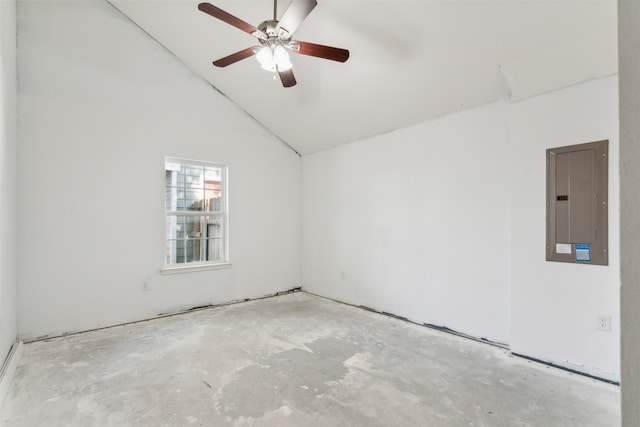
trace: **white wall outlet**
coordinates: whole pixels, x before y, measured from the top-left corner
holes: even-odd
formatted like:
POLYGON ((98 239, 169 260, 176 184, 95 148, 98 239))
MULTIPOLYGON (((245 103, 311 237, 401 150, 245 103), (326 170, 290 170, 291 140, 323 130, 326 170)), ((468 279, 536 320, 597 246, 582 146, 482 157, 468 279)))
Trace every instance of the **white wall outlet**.
POLYGON ((610 315, 598 314, 597 330, 610 332, 611 330, 611 317, 610 315))
POLYGON ((148 281, 142 281, 141 284, 141 291, 148 291, 150 289, 150 285, 148 281))
POLYGON ((346 272, 347 271, 343 270, 341 272, 341 277, 342 279, 346 279, 346 272))

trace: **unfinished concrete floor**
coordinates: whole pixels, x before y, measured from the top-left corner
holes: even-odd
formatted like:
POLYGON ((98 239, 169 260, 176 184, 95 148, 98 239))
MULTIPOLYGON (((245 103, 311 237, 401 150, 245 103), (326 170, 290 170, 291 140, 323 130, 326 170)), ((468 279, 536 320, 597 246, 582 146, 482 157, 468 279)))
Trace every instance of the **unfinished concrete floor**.
POLYGON ((2 424, 6 426, 250 426, 615 426, 620 424, 618 387, 513 357, 505 350, 299 292, 281 296, 183 314, 145 322, 27 344, 2 410, 2 424))

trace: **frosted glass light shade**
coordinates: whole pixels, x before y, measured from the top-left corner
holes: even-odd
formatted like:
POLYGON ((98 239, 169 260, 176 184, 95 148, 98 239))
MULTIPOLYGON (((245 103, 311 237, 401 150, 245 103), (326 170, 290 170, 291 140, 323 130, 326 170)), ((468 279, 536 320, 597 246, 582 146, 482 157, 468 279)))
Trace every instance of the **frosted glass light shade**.
POLYGON ((263 69, 270 71, 274 71, 275 69, 274 53, 270 47, 263 47, 256 55, 256 59, 261 65, 263 69))
POLYGON ((273 59, 279 70, 284 71, 291 69, 292 65, 289 58, 289 54, 288 54, 283 46, 279 45, 275 47, 273 54, 273 59))

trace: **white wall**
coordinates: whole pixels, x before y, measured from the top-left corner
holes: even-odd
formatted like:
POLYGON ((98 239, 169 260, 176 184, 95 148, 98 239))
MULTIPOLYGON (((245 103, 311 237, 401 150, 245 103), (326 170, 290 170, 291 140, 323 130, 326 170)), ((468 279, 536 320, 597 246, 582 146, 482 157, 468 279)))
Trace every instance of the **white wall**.
POLYGON ((475 336, 509 343, 512 351, 613 380, 619 380, 619 204, 617 106, 617 77, 606 77, 515 103, 500 103, 468 111, 303 158, 303 287, 311 292, 389 312, 420 322, 445 326, 475 336), (601 140, 609 139, 609 267, 545 262, 545 148, 601 140), (597 314, 611 314, 614 328, 611 332, 596 331, 597 314))
POLYGON ((504 124, 508 105, 501 103, 475 109, 327 151, 303 157, 303 287, 308 291, 404 316, 416 322, 441 325, 472 335, 502 342, 509 339, 509 202, 507 130, 504 124))
POLYGON ((4 1, 0 2, 0 237, 0 366, 4 360, 16 338, 16 229, 15 225, 16 217, 16 154, 17 150, 16 85, 16 6, 15 1, 4 1))
POLYGON ((585 83, 513 104, 510 109, 511 191, 512 242, 511 247, 511 350, 516 352, 610 379, 619 380, 619 337, 620 331, 619 290, 620 286, 618 128, 618 110, 617 77, 610 77, 585 83), (545 152, 547 148, 595 141, 609 139, 609 266, 581 265, 545 261, 545 175, 546 171, 545 152), (612 315, 612 332, 604 332, 596 330, 598 313, 612 315))
POLYGON ((27 338, 87 329, 144 318, 190 306, 255 297, 296 287, 300 284, 300 158, 241 110, 187 69, 105 1, 25 1, 18 1, 19 127, 19 258, 18 327, 20 336, 27 338), (233 267, 229 269, 160 276, 164 258, 164 155, 228 164, 230 180, 230 251, 233 267), (141 281, 150 283, 150 291, 141 292, 141 281))
POLYGON ((640 2, 633 0, 623 0, 618 2, 619 8, 619 54, 620 134, 621 214, 621 277, 622 371, 621 387, 622 393, 622 424, 626 427, 636 427, 640 416, 640 356, 640 273, 640 264, 637 257, 640 252, 640 223, 637 216, 640 211, 640 136, 640 26, 640 2))

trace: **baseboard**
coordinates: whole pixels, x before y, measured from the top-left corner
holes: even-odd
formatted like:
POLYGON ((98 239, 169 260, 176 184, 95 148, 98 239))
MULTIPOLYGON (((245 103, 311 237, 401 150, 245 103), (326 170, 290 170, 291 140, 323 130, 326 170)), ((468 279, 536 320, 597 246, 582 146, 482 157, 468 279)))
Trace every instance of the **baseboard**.
POLYGON ((548 361, 543 360, 525 355, 513 352, 511 352, 512 355, 528 360, 545 365, 564 371, 574 374, 580 375, 591 379, 618 386, 620 386, 620 382, 618 381, 595 375, 587 372, 581 371, 574 369, 548 361))
POLYGON ((4 363, 0 372, 0 406, 1 406, 8 391, 16 370, 24 348, 22 341, 17 341, 12 347, 4 363))
POLYGON ((31 337, 28 335, 19 335, 18 339, 26 344, 34 342, 63 338, 80 334, 134 324, 187 313, 195 311, 203 310, 239 304, 250 301, 254 301, 302 291, 300 286, 283 291, 279 291, 271 294, 267 294, 262 296, 245 298, 226 302, 209 304, 192 305, 174 308, 166 312, 162 312, 151 317, 114 324, 106 326, 101 326, 89 329, 66 331, 68 332, 56 332, 35 337, 31 337))

